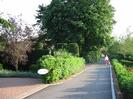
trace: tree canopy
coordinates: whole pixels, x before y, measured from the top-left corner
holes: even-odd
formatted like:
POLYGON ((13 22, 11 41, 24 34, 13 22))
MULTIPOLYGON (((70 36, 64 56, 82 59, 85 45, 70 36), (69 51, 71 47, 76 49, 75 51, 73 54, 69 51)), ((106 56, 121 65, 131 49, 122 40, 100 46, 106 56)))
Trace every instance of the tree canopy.
POLYGON ((113 20, 114 10, 110 3, 110 0, 52 0, 51 4, 47 6, 40 5, 39 8, 37 17, 37 21, 39 24, 42 30, 46 32, 48 37, 55 43, 78 43, 82 50, 87 51, 88 51, 95 48, 99 48, 99 47, 108 45, 110 43, 111 37, 110 35, 112 31, 112 27, 115 21, 113 20))

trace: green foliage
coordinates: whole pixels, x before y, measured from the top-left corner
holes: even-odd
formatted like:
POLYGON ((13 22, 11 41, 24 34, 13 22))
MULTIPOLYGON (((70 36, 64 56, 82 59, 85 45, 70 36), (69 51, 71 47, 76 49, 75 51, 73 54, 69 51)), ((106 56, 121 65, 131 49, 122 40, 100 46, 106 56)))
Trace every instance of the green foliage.
POLYGON ((1 36, 0 39, 0 51, 3 51, 4 50, 6 45, 5 42, 1 36))
POLYGON ((128 34, 125 38, 121 40, 120 44, 120 48, 121 50, 120 49, 121 53, 126 54, 133 54, 133 37, 132 36, 133 32, 132 34, 128 34))
POLYGON ((79 46, 81 51, 79 52, 86 52, 88 53, 92 47, 97 46, 98 48, 102 46, 108 46, 112 40, 110 35, 114 21, 113 19, 114 11, 113 7, 110 4, 110 0, 64 0, 52 0, 51 4, 45 7, 42 5, 39 6, 39 8, 37 18, 38 19, 37 21, 40 25, 41 29, 45 32, 47 32, 47 37, 54 43, 72 43, 70 42, 77 43, 79 46))
POLYGON ((108 51, 110 55, 112 58, 116 58, 120 60, 122 59, 127 60, 133 61, 133 38, 131 34, 129 33, 128 35, 123 38, 119 41, 115 41, 112 46, 111 45, 108 51))
POLYGON ((113 60, 112 62, 117 75, 118 80, 120 85, 121 90, 126 93, 133 93, 133 73, 132 72, 128 72, 126 68, 120 63, 116 60, 113 60))
POLYGON ((119 41, 115 40, 111 46, 109 47, 108 52, 111 54, 117 54, 115 53, 120 54, 120 45, 119 41))
POLYGON ((68 48, 68 52, 72 53, 74 55, 79 56, 79 47, 77 43, 69 43, 67 47, 68 47, 67 50, 68 48))
POLYGON ((47 82, 48 83, 60 80, 62 76, 62 74, 61 67, 57 67, 59 68, 52 69, 48 74, 48 75, 43 77, 43 82, 47 82))
POLYGON ((56 46, 56 50, 62 49, 68 51, 70 53, 72 53, 72 55, 77 56, 79 56, 79 47, 77 43, 57 43, 56 46))
MULTIPOLYGON (((0 17, 0 26, 1 26, 5 28, 11 28, 12 30, 16 27, 12 26, 14 25, 12 24, 6 20, 0 17)), ((5 41, 2 37, 1 35, 0 37, 0 49, 1 51, 4 50, 5 46, 5 41)))
POLYGON ((90 63, 93 63, 98 62, 101 57, 101 55, 100 51, 91 51, 87 54, 86 59, 86 61, 90 63))
POLYGON ((40 70, 40 66, 35 65, 37 64, 32 64, 30 67, 30 71, 34 73, 36 73, 39 68, 40 70))
POLYGON ((0 63, 0 70, 3 70, 3 64, 0 63))
POLYGON ((50 55, 46 55, 42 56, 38 61, 37 64, 43 68, 49 69, 49 70, 53 68, 55 64, 56 60, 54 56, 50 55))
POLYGON ((12 24, 6 20, 0 17, 0 25, 4 26, 5 27, 14 29, 14 28, 13 24, 12 24))
POLYGON ((47 68, 49 71, 49 73, 43 77, 43 81, 48 83, 57 81, 61 79, 64 79, 70 76, 71 75, 76 73, 82 70, 84 67, 85 62, 83 58, 80 58, 73 56, 70 54, 66 52, 56 52, 54 56, 49 55, 45 55, 40 58, 37 63, 38 66, 40 66, 40 68, 47 68))
POLYGON ((120 61, 122 64, 127 66, 128 67, 133 66, 133 61, 125 60, 120 60, 120 61))
POLYGON ((41 42, 37 42, 36 46, 35 47, 36 50, 42 50, 44 48, 44 44, 41 42))
POLYGON ((66 58, 73 56, 72 55, 72 54, 67 52, 67 51, 63 49, 59 49, 58 51, 55 51, 54 56, 60 56, 66 58))
POLYGON ((124 57, 124 59, 131 61, 133 61, 133 54, 126 54, 124 57))
POLYGON ((66 50, 68 45, 67 43, 57 43, 55 46, 57 50, 60 49, 66 50))

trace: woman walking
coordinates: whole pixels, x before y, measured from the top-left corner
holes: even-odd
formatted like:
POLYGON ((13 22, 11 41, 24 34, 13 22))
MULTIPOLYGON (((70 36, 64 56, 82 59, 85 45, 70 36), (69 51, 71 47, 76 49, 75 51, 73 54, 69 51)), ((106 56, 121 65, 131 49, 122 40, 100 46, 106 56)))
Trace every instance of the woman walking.
POLYGON ((104 62, 106 65, 109 64, 109 59, 107 55, 106 55, 104 59, 104 62))

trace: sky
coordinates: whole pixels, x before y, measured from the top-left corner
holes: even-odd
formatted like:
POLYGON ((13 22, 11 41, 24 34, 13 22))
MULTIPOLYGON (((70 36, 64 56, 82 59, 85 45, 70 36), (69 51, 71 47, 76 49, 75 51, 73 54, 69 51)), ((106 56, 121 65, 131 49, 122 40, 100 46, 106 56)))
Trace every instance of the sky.
MULTIPOLYGON (((22 15, 22 19, 27 23, 29 24, 33 24, 36 23, 35 17, 37 13, 36 9, 37 11, 38 9, 38 5, 42 4, 46 5, 50 4, 51 0, 0 0, 0 12, 2 12, 7 13, 12 15, 16 15, 16 16, 21 14, 22 15)), ((116 9, 114 19, 115 19, 117 23, 114 26, 112 33, 112 35, 118 38, 119 37, 125 35, 127 28, 130 28, 130 31, 133 31, 133 14, 132 12, 133 8, 132 4, 133 6, 133 0, 111 0, 111 2, 112 6, 116 9)))
POLYGON ((132 14, 133 8, 133 0, 111 0, 111 3, 112 5, 115 9, 115 14, 114 18, 116 21, 117 22, 114 26, 112 34, 115 36, 120 37, 127 34, 126 31, 127 33, 127 29, 129 29, 129 32, 133 32, 133 12, 132 14))

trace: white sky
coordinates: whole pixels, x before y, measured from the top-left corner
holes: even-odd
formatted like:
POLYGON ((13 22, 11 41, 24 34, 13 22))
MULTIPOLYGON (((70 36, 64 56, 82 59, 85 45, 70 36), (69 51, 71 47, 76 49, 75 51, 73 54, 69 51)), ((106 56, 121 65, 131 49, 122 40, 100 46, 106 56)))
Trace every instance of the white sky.
POLYGON ((127 30, 128 27, 130 31, 133 31, 133 12, 132 14, 133 10, 133 0, 111 0, 111 3, 113 7, 114 5, 116 12, 115 13, 115 17, 114 18, 117 22, 114 26, 113 33, 112 34, 118 37, 119 37, 125 34, 127 30))
POLYGON ((37 11, 35 10, 38 10, 38 6, 42 4, 43 3, 45 5, 49 4, 51 1, 52 0, 0 0, 0 12, 2 12, 10 14, 14 16, 15 14, 16 16, 22 14, 22 16, 23 20, 27 22, 28 24, 32 24, 36 23, 35 16, 37 11))
MULTIPOLYGON (((22 14, 23 21, 24 19, 28 24, 32 24, 36 23, 35 17, 36 13, 37 8, 38 10, 38 5, 43 3, 45 5, 49 4, 51 0, 0 0, 0 12, 2 12, 7 13, 13 15, 18 15, 22 14)), ((126 30, 129 26, 131 27, 130 30, 133 31, 133 15, 132 11, 133 9, 133 0, 111 0, 111 4, 115 7, 116 12, 115 13, 115 17, 114 17, 117 22, 114 27, 113 32, 112 34, 118 37, 122 35, 126 32, 126 30)))

